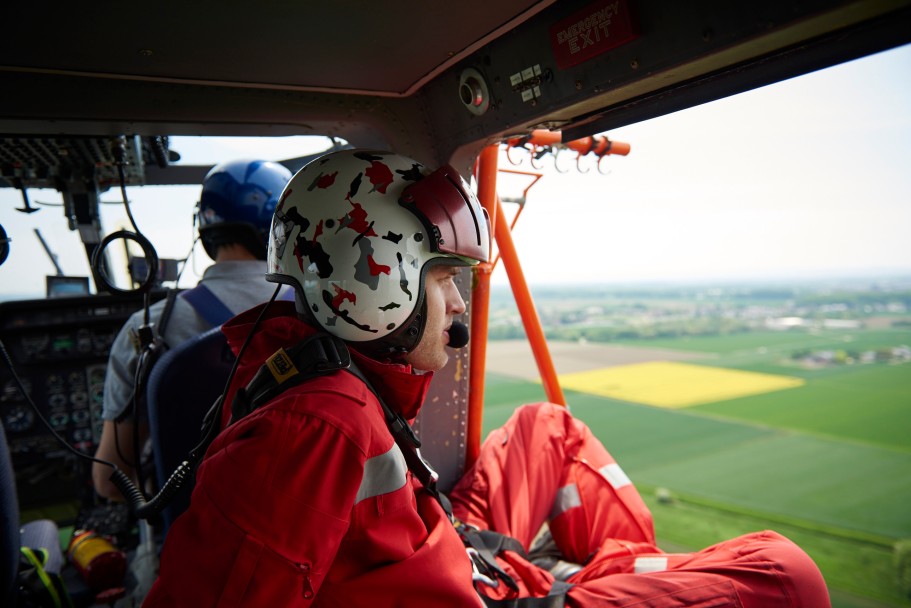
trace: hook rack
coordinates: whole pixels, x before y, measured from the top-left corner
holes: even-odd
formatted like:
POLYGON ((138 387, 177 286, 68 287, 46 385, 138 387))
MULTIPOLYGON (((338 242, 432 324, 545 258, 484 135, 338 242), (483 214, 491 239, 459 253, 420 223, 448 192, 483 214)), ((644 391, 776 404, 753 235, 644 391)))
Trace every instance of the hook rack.
POLYGON ((522 165, 523 159, 519 158, 518 162, 513 158, 511 153, 514 148, 520 148, 526 151, 529 162, 535 170, 542 170, 543 166, 539 162, 547 153, 552 155, 555 170, 559 173, 565 173, 569 170, 561 168, 558 162, 558 157, 563 150, 571 150, 576 152, 576 168, 579 173, 588 173, 590 168, 583 169, 582 159, 590 155, 596 158, 596 167, 599 173, 605 175, 610 172, 602 170, 602 162, 608 155, 628 155, 630 151, 630 144, 623 142, 614 141, 603 135, 586 137, 566 142, 562 142, 562 132, 541 129, 532 131, 530 135, 508 139, 505 143, 507 160, 514 166, 522 165))

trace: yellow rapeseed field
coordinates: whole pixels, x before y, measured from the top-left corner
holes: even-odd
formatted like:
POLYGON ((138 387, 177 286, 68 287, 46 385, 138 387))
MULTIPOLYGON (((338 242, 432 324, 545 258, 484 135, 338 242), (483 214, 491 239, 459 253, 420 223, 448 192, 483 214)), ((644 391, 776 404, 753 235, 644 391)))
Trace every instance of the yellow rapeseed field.
POLYGON ((667 408, 680 408, 802 386, 805 380, 786 376, 694 365, 676 362, 656 361, 560 375, 559 380, 562 388, 638 403, 667 408))

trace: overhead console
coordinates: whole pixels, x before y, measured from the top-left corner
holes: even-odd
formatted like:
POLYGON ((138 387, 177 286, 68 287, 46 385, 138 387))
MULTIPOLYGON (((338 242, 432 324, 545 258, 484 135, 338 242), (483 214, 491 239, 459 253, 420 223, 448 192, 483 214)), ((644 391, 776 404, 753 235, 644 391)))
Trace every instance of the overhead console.
POLYGON ((168 136, 105 136, 9 135, 0 137, 0 177, 11 186, 21 190, 25 188, 50 188, 63 190, 66 184, 77 181, 95 185, 99 191, 106 191, 110 186, 119 186, 118 163, 123 166, 126 185, 140 185, 145 183, 144 169, 147 165, 163 167, 175 156, 168 148, 168 136))

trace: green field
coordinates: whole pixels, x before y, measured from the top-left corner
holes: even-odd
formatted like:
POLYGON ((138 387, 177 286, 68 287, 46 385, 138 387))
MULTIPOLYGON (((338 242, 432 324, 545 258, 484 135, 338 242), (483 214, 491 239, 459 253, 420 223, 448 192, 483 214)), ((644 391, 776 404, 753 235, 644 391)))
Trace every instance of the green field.
POLYGON ((692 338, 675 341, 642 340, 636 346, 656 346, 716 354, 715 358, 702 362, 707 365, 794 376, 808 380, 806 385, 787 394, 773 393, 699 406, 698 411, 814 434, 819 434, 911 452, 911 365, 837 365, 820 369, 804 369, 788 363, 787 356, 800 348, 865 350, 911 344, 911 331, 894 329, 889 331, 825 332, 814 334, 782 332, 762 332, 722 337, 692 338))
MULTIPOLYGON (((807 381, 799 388, 675 410, 658 408, 575 392, 566 392, 573 413, 589 425, 637 485, 654 510, 659 540, 671 549, 695 549, 754 529, 773 528, 796 540, 815 558, 831 588, 834 606, 911 606, 899 591, 892 562, 892 543, 911 536, 911 397, 911 364, 844 365, 812 370, 793 367, 786 359, 791 351, 802 348, 839 348, 850 334, 851 348, 879 348, 911 342, 911 331, 860 331, 820 334, 762 333, 671 341, 640 341, 636 346, 657 346, 715 354, 701 364, 799 376, 807 381), (658 504, 650 498, 656 488, 667 488, 678 498, 673 505, 658 504)), ((503 423, 517 405, 546 399, 540 384, 487 374, 484 433, 503 423)))
POLYGON ((716 414, 775 427, 862 443, 881 448, 889 448, 911 454, 911 364, 886 366, 854 366, 841 368, 830 373, 807 378, 807 384, 784 395, 772 393, 698 406, 693 411, 716 414))
POLYGON ((728 335, 689 337, 674 339, 643 339, 627 343, 632 346, 657 347, 717 354, 727 359, 753 355, 759 348, 768 351, 754 356, 764 360, 776 353, 787 353, 802 348, 826 349, 851 348, 860 350, 902 345, 911 343, 911 330, 907 329, 892 328, 887 330, 819 330, 812 333, 800 331, 758 331, 728 335))

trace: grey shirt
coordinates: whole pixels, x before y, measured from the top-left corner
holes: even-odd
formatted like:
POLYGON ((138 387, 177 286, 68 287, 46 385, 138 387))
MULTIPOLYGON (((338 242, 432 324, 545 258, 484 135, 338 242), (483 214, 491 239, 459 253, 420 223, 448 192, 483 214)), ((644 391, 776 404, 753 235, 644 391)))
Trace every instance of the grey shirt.
MULTIPOLYGON (((217 262, 205 270, 201 281, 228 309, 237 314, 270 299, 277 285, 265 280, 266 264, 264 260, 217 262)), ((139 358, 139 343, 134 336, 138 328, 143 324, 144 313, 141 309, 129 318, 112 344, 105 378, 102 419, 113 420, 119 417, 132 403, 135 373, 139 358)), ((212 327, 184 298, 176 297, 164 334, 164 340, 170 348, 212 327)), ((150 307, 150 321, 155 324, 154 335, 158 336, 158 324, 167 300, 161 300, 150 307)))

